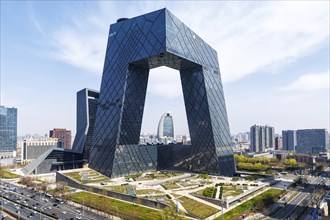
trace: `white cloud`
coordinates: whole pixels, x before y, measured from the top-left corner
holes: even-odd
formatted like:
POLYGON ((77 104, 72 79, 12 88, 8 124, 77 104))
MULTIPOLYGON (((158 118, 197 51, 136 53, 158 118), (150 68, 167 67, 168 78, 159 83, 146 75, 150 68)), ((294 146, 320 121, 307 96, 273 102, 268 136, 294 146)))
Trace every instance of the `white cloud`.
POLYGON ((330 78, 329 77, 329 72, 325 72, 323 73, 314 73, 306 74, 301 76, 294 82, 287 86, 282 89, 284 90, 305 90, 309 91, 314 90, 329 89, 330 78))
POLYGON ((101 2, 98 8, 83 10, 83 14, 76 14, 72 21, 68 21, 63 27, 54 30, 53 35, 54 57, 79 68, 100 74, 102 71, 109 24, 114 23, 118 17, 132 17, 158 9, 165 6, 203 38, 207 42, 218 51, 223 81, 228 82, 237 80, 261 70, 267 72, 274 71, 274 65, 278 69, 287 63, 296 60, 313 52, 321 45, 326 43, 329 38, 329 2, 285 2, 264 2, 260 3, 242 2, 223 2, 158 2, 150 4, 143 2, 128 2, 124 3, 112 2, 101 2))
MULTIPOLYGON (((192 9, 188 8, 183 11, 185 15, 182 20, 189 24, 197 33, 201 33, 203 39, 210 43, 218 52, 223 78, 224 81, 234 81, 261 70, 265 70, 269 72, 269 65, 283 65, 313 52, 321 43, 328 43, 329 35, 329 2, 287 2, 265 2, 256 4, 244 3, 241 2, 226 4, 221 3, 205 5, 209 12, 214 17, 204 16, 206 12, 201 9, 200 16, 191 16, 192 9)), ((180 12, 177 16, 181 17, 180 12)))

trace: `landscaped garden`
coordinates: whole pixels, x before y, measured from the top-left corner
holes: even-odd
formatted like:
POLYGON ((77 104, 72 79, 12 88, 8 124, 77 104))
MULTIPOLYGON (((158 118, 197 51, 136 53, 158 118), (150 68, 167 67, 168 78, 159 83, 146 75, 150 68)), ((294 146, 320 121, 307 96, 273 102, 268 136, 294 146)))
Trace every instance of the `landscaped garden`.
POLYGON ((165 194, 162 192, 157 190, 151 189, 143 189, 139 190, 135 190, 135 191, 137 195, 141 195, 148 194, 146 195, 151 194, 165 194))
POLYGON ((7 170, 1 169, 0 172, 0 178, 8 179, 19 178, 20 176, 16 174, 12 173, 11 172, 7 170))
POLYGON ((91 183, 106 182, 111 182, 111 180, 107 177, 98 173, 98 172, 91 170, 85 170, 83 171, 66 172, 62 174, 80 183, 85 184, 91 183))
POLYGON ((203 203, 201 203, 197 201, 184 196, 176 195, 175 195, 176 197, 184 208, 186 209, 188 213, 202 219, 206 218, 220 211, 220 210, 217 209, 207 205, 203 203))
POLYGON ((110 214, 120 217, 124 219, 144 219, 148 220, 161 219, 162 213, 163 212, 148 208, 118 200, 103 196, 104 195, 97 195, 92 193, 86 192, 79 192, 70 194, 70 199, 75 202, 104 212, 110 214))
POLYGON ((167 190, 168 189, 173 189, 182 188, 178 185, 177 184, 174 180, 174 182, 166 182, 160 186, 164 187, 163 188, 167 190))
MULTIPOLYGON (((224 219, 226 220, 230 220, 239 217, 244 214, 249 215, 249 214, 254 212, 256 207, 260 213, 260 211, 262 211, 266 210, 268 208, 277 201, 280 197, 281 196, 286 193, 285 191, 278 189, 270 189, 265 192, 264 192, 257 196, 247 201, 233 209, 229 211, 224 214, 224 219)), ((222 216, 221 216, 216 219, 221 220, 222 220, 222 216)))
POLYGON ((126 193, 126 186, 119 185, 115 185, 113 186, 103 186, 103 188, 105 188, 109 190, 117 192, 126 193))
POLYGON ((126 176, 125 177, 126 180, 133 179, 135 181, 151 180, 158 179, 164 179, 173 177, 178 176, 183 174, 184 173, 175 172, 157 171, 153 172, 147 173, 145 175, 139 174, 134 174, 126 176))
MULTIPOLYGON (((201 196, 209 197, 211 198, 215 198, 216 193, 218 185, 221 187, 220 190, 222 191, 222 193, 223 198, 237 196, 241 194, 246 190, 248 189, 248 186, 246 184, 242 185, 236 185, 222 184, 216 184, 215 187, 207 187, 204 189, 198 191, 194 194, 201 196), (222 190, 221 189, 222 188, 222 190)), ((221 195, 220 196, 221 198, 221 195)))

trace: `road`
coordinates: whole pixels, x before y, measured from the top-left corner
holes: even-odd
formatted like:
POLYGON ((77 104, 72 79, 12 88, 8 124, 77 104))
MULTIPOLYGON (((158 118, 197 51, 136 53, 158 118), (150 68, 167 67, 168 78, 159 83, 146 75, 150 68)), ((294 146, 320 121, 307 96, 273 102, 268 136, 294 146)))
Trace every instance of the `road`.
POLYGON ((315 187, 316 189, 319 185, 318 184, 322 182, 322 177, 316 177, 310 179, 310 184, 309 184, 301 191, 299 191, 298 195, 293 199, 286 205, 275 214, 271 217, 265 219, 273 220, 278 219, 296 218, 304 212, 306 206, 310 204, 312 196, 312 192, 313 194, 315 187))
POLYGON ((61 203, 60 201, 33 190, 21 187, 8 183, 1 182, 0 187, 1 206, 3 206, 4 210, 17 216, 20 215, 21 219, 63 219, 84 219, 88 220, 101 219, 107 219, 104 217, 80 208, 77 208, 71 205, 65 203, 61 203))

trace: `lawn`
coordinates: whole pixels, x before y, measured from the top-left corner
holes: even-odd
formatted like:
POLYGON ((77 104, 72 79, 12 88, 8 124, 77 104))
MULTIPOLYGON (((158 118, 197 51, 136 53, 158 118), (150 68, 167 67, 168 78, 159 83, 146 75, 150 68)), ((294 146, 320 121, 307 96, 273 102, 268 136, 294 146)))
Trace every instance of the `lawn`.
POLYGON ((239 195, 243 193, 243 190, 244 189, 248 189, 247 188, 247 186, 243 186, 243 187, 244 188, 242 189, 238 189, 237 190, 236 185, 224 185, 223 188, 223 193, 224 195, 222 196, 226 197, 231 196, 235 196, 239 195))
POLYGON ((165 194, 162 192, 157 190, 149 189, 146 189, 142 190, 135 190, 137 195, 148 194, 159 194, 161 193, 165 194))
POLYGON ((133 205, 133 204, 122 201, 117 200, 107 197, 86 192, 79 192, 71 194, 70 199, 73 201, 107 213, 120 217, 124 219, 141 219, 152 220, 161 218, 162 212, 137 205, 133 205))
MULTIPOLYGON (((265 198, 274 198, 274 201, 277 201, 280 194, 285 193, 285 191, 278 189, 270 189, 265 192, 264 192, 250 200, 247 201, 233 209, 229 211, 224 214, 224 219, 226 220, 230 220, 238 217, 245 213, 248 214, 248 212, 253 212, 253 210, 259 202, 265 200, 265 198)), ((264 211, 265 210, 273 204, 270 204, 270 203, 265 206, 263 206, 264 211)), ((222 220, 222 216, 221 216, 216 219, 221 220, 222 220)), ((263 210, 259 210, 262 211, 263 211, 263 210)))
POLYGON ((69 172, 63 173, 63 175, 67 176, 76 181, 83 184, 91 183, 104 182, 111 182, 111 180, 107 177, 100 174, 96 172, 91 170, 92 171, 88 171, 88 175, 84 175, 93 179, 91 180, 81 180, 82 176, 80 175, 81 171, 69 172))
POLYGON ((126 175, 126 179, 131 178, 135 180, 136 181, 148 180, 159 179, 164 179, 173 177, 178 176, 183 174, 184 173, 174 172, 168 172, 162 171, 159 171, 155 172, 148 173, 144 176, 143 176, 140 174, 135 174, 127 176, 126 175))
POLYGON ((177 182, 167 182, 161 185, 164 189, 176 189, 181 187, 175 183, 177 182))
POLYGON ((212 215, 220 211, 220 210, 217 209, 199 202, 184 196, 181 196, 175 195, 179 201, 189 213, 193 215, 203 219, 212 215))
POLYGON ((123 193, 126 193, 126 187, 124 186, 118 185, 116 186, 106 186, 102 187, 105 188, 109 190, 123 193))
POLYGON ((0 170, 0 178, 8 179, 17 178, 21 177, 21 176, 10 172, 6 170, 0 170))
MULTIPOLYGON (((220 187, 223 187, 223 195, 225 198, 229 196, 237 196, 243 193, 243 190, 244 189, 245 191, 247 188, 247 186, 243 186, 243 188, 243 189, 238 189, 236 189, 236 185, 224 185, 220 187)), ((212 198, 213 194, 214 193, 215 193, 212 189, 216 190, 216 187, 208 187, 205 189, 200 190, 194 193, 198 194, 196 195, 204 196, 212 198)))

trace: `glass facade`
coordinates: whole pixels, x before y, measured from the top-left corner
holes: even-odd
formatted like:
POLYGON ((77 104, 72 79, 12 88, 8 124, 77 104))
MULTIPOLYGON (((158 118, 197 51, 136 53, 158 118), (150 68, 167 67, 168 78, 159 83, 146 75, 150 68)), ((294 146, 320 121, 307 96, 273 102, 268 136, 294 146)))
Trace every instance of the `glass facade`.
POLYGON ((0 151, 16 151, 17 141, 17 109, 15 108, 9 108, 2 106, 0 106, 0 151))
POLYGON ((158 126, 158 130, 157 134, 158 138, 159 141, 163 141, 163 138, 171 138, 173 142, 174 139, 175 141, 175 122, 173 117, 170 112, 166 112, 168 113, 163 114, 159 122, 158 126))
POLYGON ((99 97, 99 92, 97 91, 85 88, 77 93, 77 112, 76 135, 72 149, 73 151, 78 152, 83 154, 83 159, 88 161, 92 142, 96 113, 98 105, 99 97))
POLYGON ((99 103, 96 115, 93 139, 89 160, 90 167, 107 176, 114 177, 157 169, 172 169, 219 175, 232 176, 236 171, 233 154, 230 144, 231 140, 217 54, 215 50, 206 43, 196 34, 165 8, 157 11, 130 19, 123 20, 111 25, 109 35, 100 92, 99 103), (147 87, 149 70, 163 65, 179 70, 180 74, 191 142, 189 146, 172 146, 165 149, 159 146, 138 146, 147 87))
POLYGON ((283 130, 282 133, 282 140, 283 150, 286 150, 295 152, 297 143, 296 131, 294 130, 283 130))
POLYGON ((296 153, 311 154, 318 154, 321 152, 328 152, 328 133, 326 129, 305 129, 303 130, 298 130, 296 131, 297 141, 296 153))

